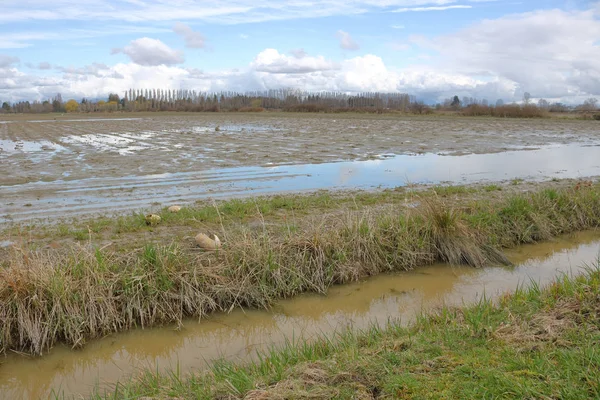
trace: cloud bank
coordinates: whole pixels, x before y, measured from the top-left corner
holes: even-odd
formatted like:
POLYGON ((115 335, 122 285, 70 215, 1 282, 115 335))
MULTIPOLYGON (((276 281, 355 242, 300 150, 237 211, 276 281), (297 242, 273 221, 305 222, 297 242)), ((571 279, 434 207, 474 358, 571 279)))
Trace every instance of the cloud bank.
MULTIPOLYGON (((336 27, 330 31, 330 44, 343 50, 341 59, 321 54, 309 54, 303 49, 264 48, 248 59, 241 60, 235 69, 203 71, 185 64, 184 52, 170 47, 160 40, 146 36, 132 40, 123 47, 114 49, 112 53, 125 55, 127 61, 114 64, 97 63, 76 67, 62 67, 53 62, 38 62, 24 66, 18 58, 7 54, 0 54, 0 100, 42 100, 61 92, 65 98, 104 97, 109 92, 123 93, 130 88, 192 89, 202 91, 233 90, 237 91, 294 88, 309 90, 334 90, 348 92, 375 91, 411 93, 426 101, 439 101, 455 95, 483 98, 490 100, 520 101, 525 91, 531 93, 534 98, 575 102, 600 94, 600 6, 596 5, 586 10, 543 10, 512 15, 481 21, 449 34, 439 35, 408 35, 401 43, 390 39, 386 49, 415 54, 406 67, 399 68, 386 62, 382 56, 361 51, 361 46, 349 33, 336 27)), ((450 0, 427 1, 413 0, 373 0, 338 2, 330 0, 317 7, 319 11, 328 6, 407 9, 469 6, 450 0)), ((205 47, 205 37, 187 24, 178 22, 168 31, 190 50, 205 47)), ((0 18, 54 18, 52 9, 26 16, 17 14, 11 8, 17 2, 8 0, 7 11, 0 18)), ((227 2, 228 18, 237 14, 233 9, 269 7, 266 3, 241 1, 227 2)), ((141 1, 146 9, 155 11, 167 3, 141 1)), ((87 8, 88 16, 111 12, 91 5, 87 8)), ((291 12, 298 3, 282 2, 280 13, 291 12)), ((27 0, 35 8, 44 9, 46 2, 27 0)), ((199 12, 201 3, 193 2, 190 13, 199 12)), ((212 12, 224 11, 224 4, 218 3, 212 12)), ((394 32, 405 31, 403 25, 394 25, 394 32)), ((70 2, 57 0, 58 9, 70 2)))

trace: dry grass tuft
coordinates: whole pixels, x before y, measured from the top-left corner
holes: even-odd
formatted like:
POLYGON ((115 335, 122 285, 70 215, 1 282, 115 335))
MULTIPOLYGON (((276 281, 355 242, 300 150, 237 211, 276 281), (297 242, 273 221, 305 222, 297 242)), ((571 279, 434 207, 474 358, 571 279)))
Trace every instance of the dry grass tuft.
POLYGON ((429 222, 428 228, 432 239, 431 241, 434 246, 437 260, 456 265, 464 264, 476 267, 480 267, 491 264, 510 265, 510 261, 505 257, 503 253, 487 244, 483 232, 475 230, 468 226, 462 217, 461 211, 453 208, 447 208, 437 201, 425 200, 425 207, 418 210, 423 213, 424 219, 429 222))
POLYGON ((347 372, 336 371, 335 365, 328 365, 324 362, 313 362, 298 365, 290 371, 287 378, 265 389, 250 390, 243 398, 249 400, 267 399, 272 400, 281 400, 293 398, 298 399, 326 399, 339 398, 342 393, 352 393, 354 399, 376 399, 370 384, 359 377, 347 372))
POLYGON ((422 205, 408 211, 402 206, 355 212, 322 219, 314 224, 287 231, 251 230, 241 225, 222 230, 223 247, 213 252, 186 249, 179 244, 162 245, 150 243, 128 254, 95 248, 91 244, 77 245, 67 250, 14 248, 0 267, 0 351, 11 350, 41 354, 60 341, 76 347, 84 345, 86 340, 129 329, 167 323, 179 323, 188 315, 199 318, 216 311, 229 311, 238 307, 268 308, 276 300, 308 291, 323 293, 331 286, 386 272, 406 270, 438 261, 481 267, 488 264, 509 262, 500 251, 502 247, 544 239, 563 233, 600 225, 600 190, 595 186, 577 190, 547 191, 510 198, 492 207, 488 203, 474 204, 466 211, 445 204, 439 199, 421 201, 422 205))
POLYGON ((511 344, 518 344, 521 348, 530 349, 535 348, 542 343, 550 343, 560 346, 570 346, 571 344, 564 339, 567 331, 575 329, 585 329, 591 334, 600 332, 600 295, 591 293, 587 289, 579 298, 575 297, 558 300, 550 309, 537 313, 530 319, 525 320, 512 314, 510 321, 502 324, 495 331, 493 336, 511 344))

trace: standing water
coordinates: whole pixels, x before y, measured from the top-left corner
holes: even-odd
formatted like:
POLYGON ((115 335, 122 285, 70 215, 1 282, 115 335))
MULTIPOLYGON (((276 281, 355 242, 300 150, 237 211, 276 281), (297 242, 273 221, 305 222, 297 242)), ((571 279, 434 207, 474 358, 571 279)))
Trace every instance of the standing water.
POLYGON ((254 167, 227 168, 187 172, 121 176, 41 181, 0 186, 0 222, 17 222, 40 218, 70 217, 85 214, 120 212, 148 207, 156 203, 189 203, 200 199, 241 197, 290 192, 305 192, 323 189, 332 190, 345 190, 401 187, 413 183, 426 184, 449 183, 454 185, 517 179, 538 180, 577 178, 600 175, 600 145, 570 145, 547 146, 531 150, 507 151, 498 153, 455 156, 429 153, 420 155, 382 155, 376 160, 254 167))
POLYGON ((90 394, 96 385, 105 388, 138 372, 144 368, 166 370, 178 368, 185 373, 205 369, 208 362, 220 358, 242 362, 250 359, 259 351, 293 340, 309 340, 324 334, 330 335, 347 327, 364 328, 373 323, 383 324, 391 318, 398 318, 407 324, 420 312, 442 304, 459 305, 476 301, 483 295, 492 298, 532 281, 547 284, 561 274, 580 272, 585 264, 590 264, 598 259, 600 247, 600 231, 590 231, 567 236, 548 243, 522 246, 507 253, 516 266, 509 268, 492 267, 477 269, 439 264, 421 268, 408 272, 374 277, 361 282, 331 288, 327 296, 307 294, 279 302, 270 312, 254 310, 236 310, 228 314, 216 314, 200 321, 187 320, 183 328, 167 327, 126 332, 95 341, 76 351, 59 345, 42 358, 29 358, 12 354, 0 360, 0 399, 47 398, 53 391, 61 391, 67 396, 90 394))

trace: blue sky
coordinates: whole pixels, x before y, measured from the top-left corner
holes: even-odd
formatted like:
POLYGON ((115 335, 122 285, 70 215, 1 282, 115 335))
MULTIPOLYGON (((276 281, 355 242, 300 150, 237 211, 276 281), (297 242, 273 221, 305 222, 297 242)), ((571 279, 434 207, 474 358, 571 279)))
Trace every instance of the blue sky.
POLYGON ((243 0, 223 1, 185 0, 2 0, 0 4, 0 101, 41 100, 60 92, 66 97, 103 97, 109 92, 123 93, 127 88, 186 88, 207 91, 232 90, 258 90, 287 87, 309 90, 371 91, 397 91, 411 93, 427 101, 437 101, 453 95, 519 101, 526 90, 535 98, 573 102, 600 95, 600 2, 584 0, 347 0, 243 0))

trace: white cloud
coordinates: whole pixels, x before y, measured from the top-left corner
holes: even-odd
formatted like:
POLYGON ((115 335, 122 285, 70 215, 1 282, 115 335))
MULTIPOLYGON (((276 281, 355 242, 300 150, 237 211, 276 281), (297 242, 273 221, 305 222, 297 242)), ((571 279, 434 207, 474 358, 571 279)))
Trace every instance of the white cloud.
POLYGON ((0 48, 9 49, 19 48, 23 48, 31 46, 31 41, 40 40, 52 40, 57 38, 57 34, 49 32, 48 33, 42 32, 14 32, 8 33, 4 32, 0 37, 0 48))
POLYGON ((473 7, 469 5, 451 5, 449 6, 441 6, 419 7, 411 7, 401 8, 391 11, 396 13, 413 12, 417 12, 438 11, 442 11, 456 9, 470 9, 473 7))
MULTIPOLYGON (((115 25, 107 25, 101 29, 84 29, 66 28, 62 30, 17 32, 3 33, 0 37, 0 49, 4 48, 8 49, 19 48, 24 48, 32 46, 39 41, 63 41, 72 44, 78 43, 73 38, 78 40, 83 39, 119 35, 128 34, 151 33, 162 33, 171 32, 171 30, 157 27, 139 26, 117 24, 115 25)), ((1 13, 0 15, 0 24, 1 22, 1 13)))
POLYGON ((64 67, 58 66, 54 68, 64 73, 65 80, 78 80, 85 79, 91 76, 98 78, 107 78, 124 79, 124 76, 115 71, 110 67, 102 63, 94 63, 80 68, 68 67, 64 67))
POLYGON ((249 37, 249 35, 245 34, 240 34, 239 37, 244 40, 248 39, 249 37))
POLYGON ((393 25, 389 26, 393 29, 397 29, 400 30, 405 29, 405 26, 404 25, 400 25, 396 24, 397 25, 393 25))
POLYGON ((0 68, 9 67, 18 62, 19 62, 19 58, 6 55, 2 54, 0 54, 0 68))
MULTIPOLYGON (((438 100, 455 95, 510 101, 521 99, 524 91, 530 92, 535 99, 541 97, 575 103, 589 97, 600 97, 600 47, 597 40, 600 35, 600 10, 578 11, 544 10, 483 21, 450 34, 432 37, 414 36, 388 44, 398 50, 413 49, 407 61, 415 63, 409 67, 396 68, 373 54, 333 61, 325 55, 309 55, 302 49, 292 50, 285 54, 275 49, 265 49, 251 59, 240 61, 237 69, 208 72, 176 65, 183 62, 183 54, 154 39, 145 38, 137 39, 118 51, 128 55, 133 62, 114 65, 93 64, 82 67, 54 67, 57 76, 36 76, 36 71, 24 73, 13 62, 0 64, 0 99, 44 99, 60 91, 65 97, 104 96, 110 91, 122 93, 130 87, 149 88, 185 88, 208 91, 232 90, 239 91, 272 89, 289 87, 309 90, 368 91, 399 91, 413 94, 424 100, 438 100)), ((427 2, 427 4, 441 7, 451 2, 427 2)), ((414 7, 418 3, 406 0, 403 5, 414 7)), ((346 37, 353 39, 344 31, 339 37, 341 42, 346 37)), ((371 0, 382 4, 389 0, 371 0)))
POLYGON ((297 48, 299 49, 292 49, 290 52, 294 57, 299 58, 303 58, 307 56, 307 52, 302 48, 297 48))
POLYGON ((76 2, 69 0, 55 0, 51 2, 36 0, 2 0, 3 11, 0 15, 0 22, 11 22, 45 20, 97 20, 108 21, 113 20, 133 22, 148 21, 186 21, 197 20, 221 24, 231 24, 303 18, 316 18, 329 16, 361 14, 368 12, 385 10, 391 7, 434 7, 457 3, 459 0, 349 0, 345 1, 335 0, 308 0, 304 1, 290 0, 273 1, 269 0, 229 0, 225 2, 207 2, 203 0, 140 0, 130 1, 108 0, 83 0, 76 2))
POLYGON ((205 39, 203 35, 199 32, 194 31, 187 25, 178 21, 174 26, 173 31, 184 38, 187 48, 201 48, 205 47, 205 39))
POLYGON ((357 42, 353 39, 349 33, 342 30, 338 30, 335 36, 339 39, 341 48, 347 50, 358 50, 360 47, 357 42))
POLYGON ((250 65, 253 70, 260 72, 267 72, 273 74, 303 74, 312 72, 333 70, 339 68, 336 64, 326 59, 322 56, 314 57, 309 56, 304 53, 297 52, 291 57, 281 54, 275 49, 266 49, 257 55, 253 62, 250 65))
POLYGON ((438 67, 456 71, 473 76, 496 77, 514 82, 518 86, 515 98, 522 96, 522 91, 528 91, 535 97, 562 98, 573 96, 591 94, 596 95, 600 94, 600 46, 596 40, 600 35, 600 21, 593 11, 577 11, 546 10, 508 16, 493 20, 486 20, 452 34, 433 38, 413 36, 411 42, 424 48, 437 51, 438 67))
POLYGON ((184 62, 183 52, 174 50, 159 40, 145 37, 131 41, 129 45, 121 49, 119 48, 113 50, 112 54, 121 53, 125 54, 135 63, 141 65, 148 66, 169 65, 180 64, 184 62))

